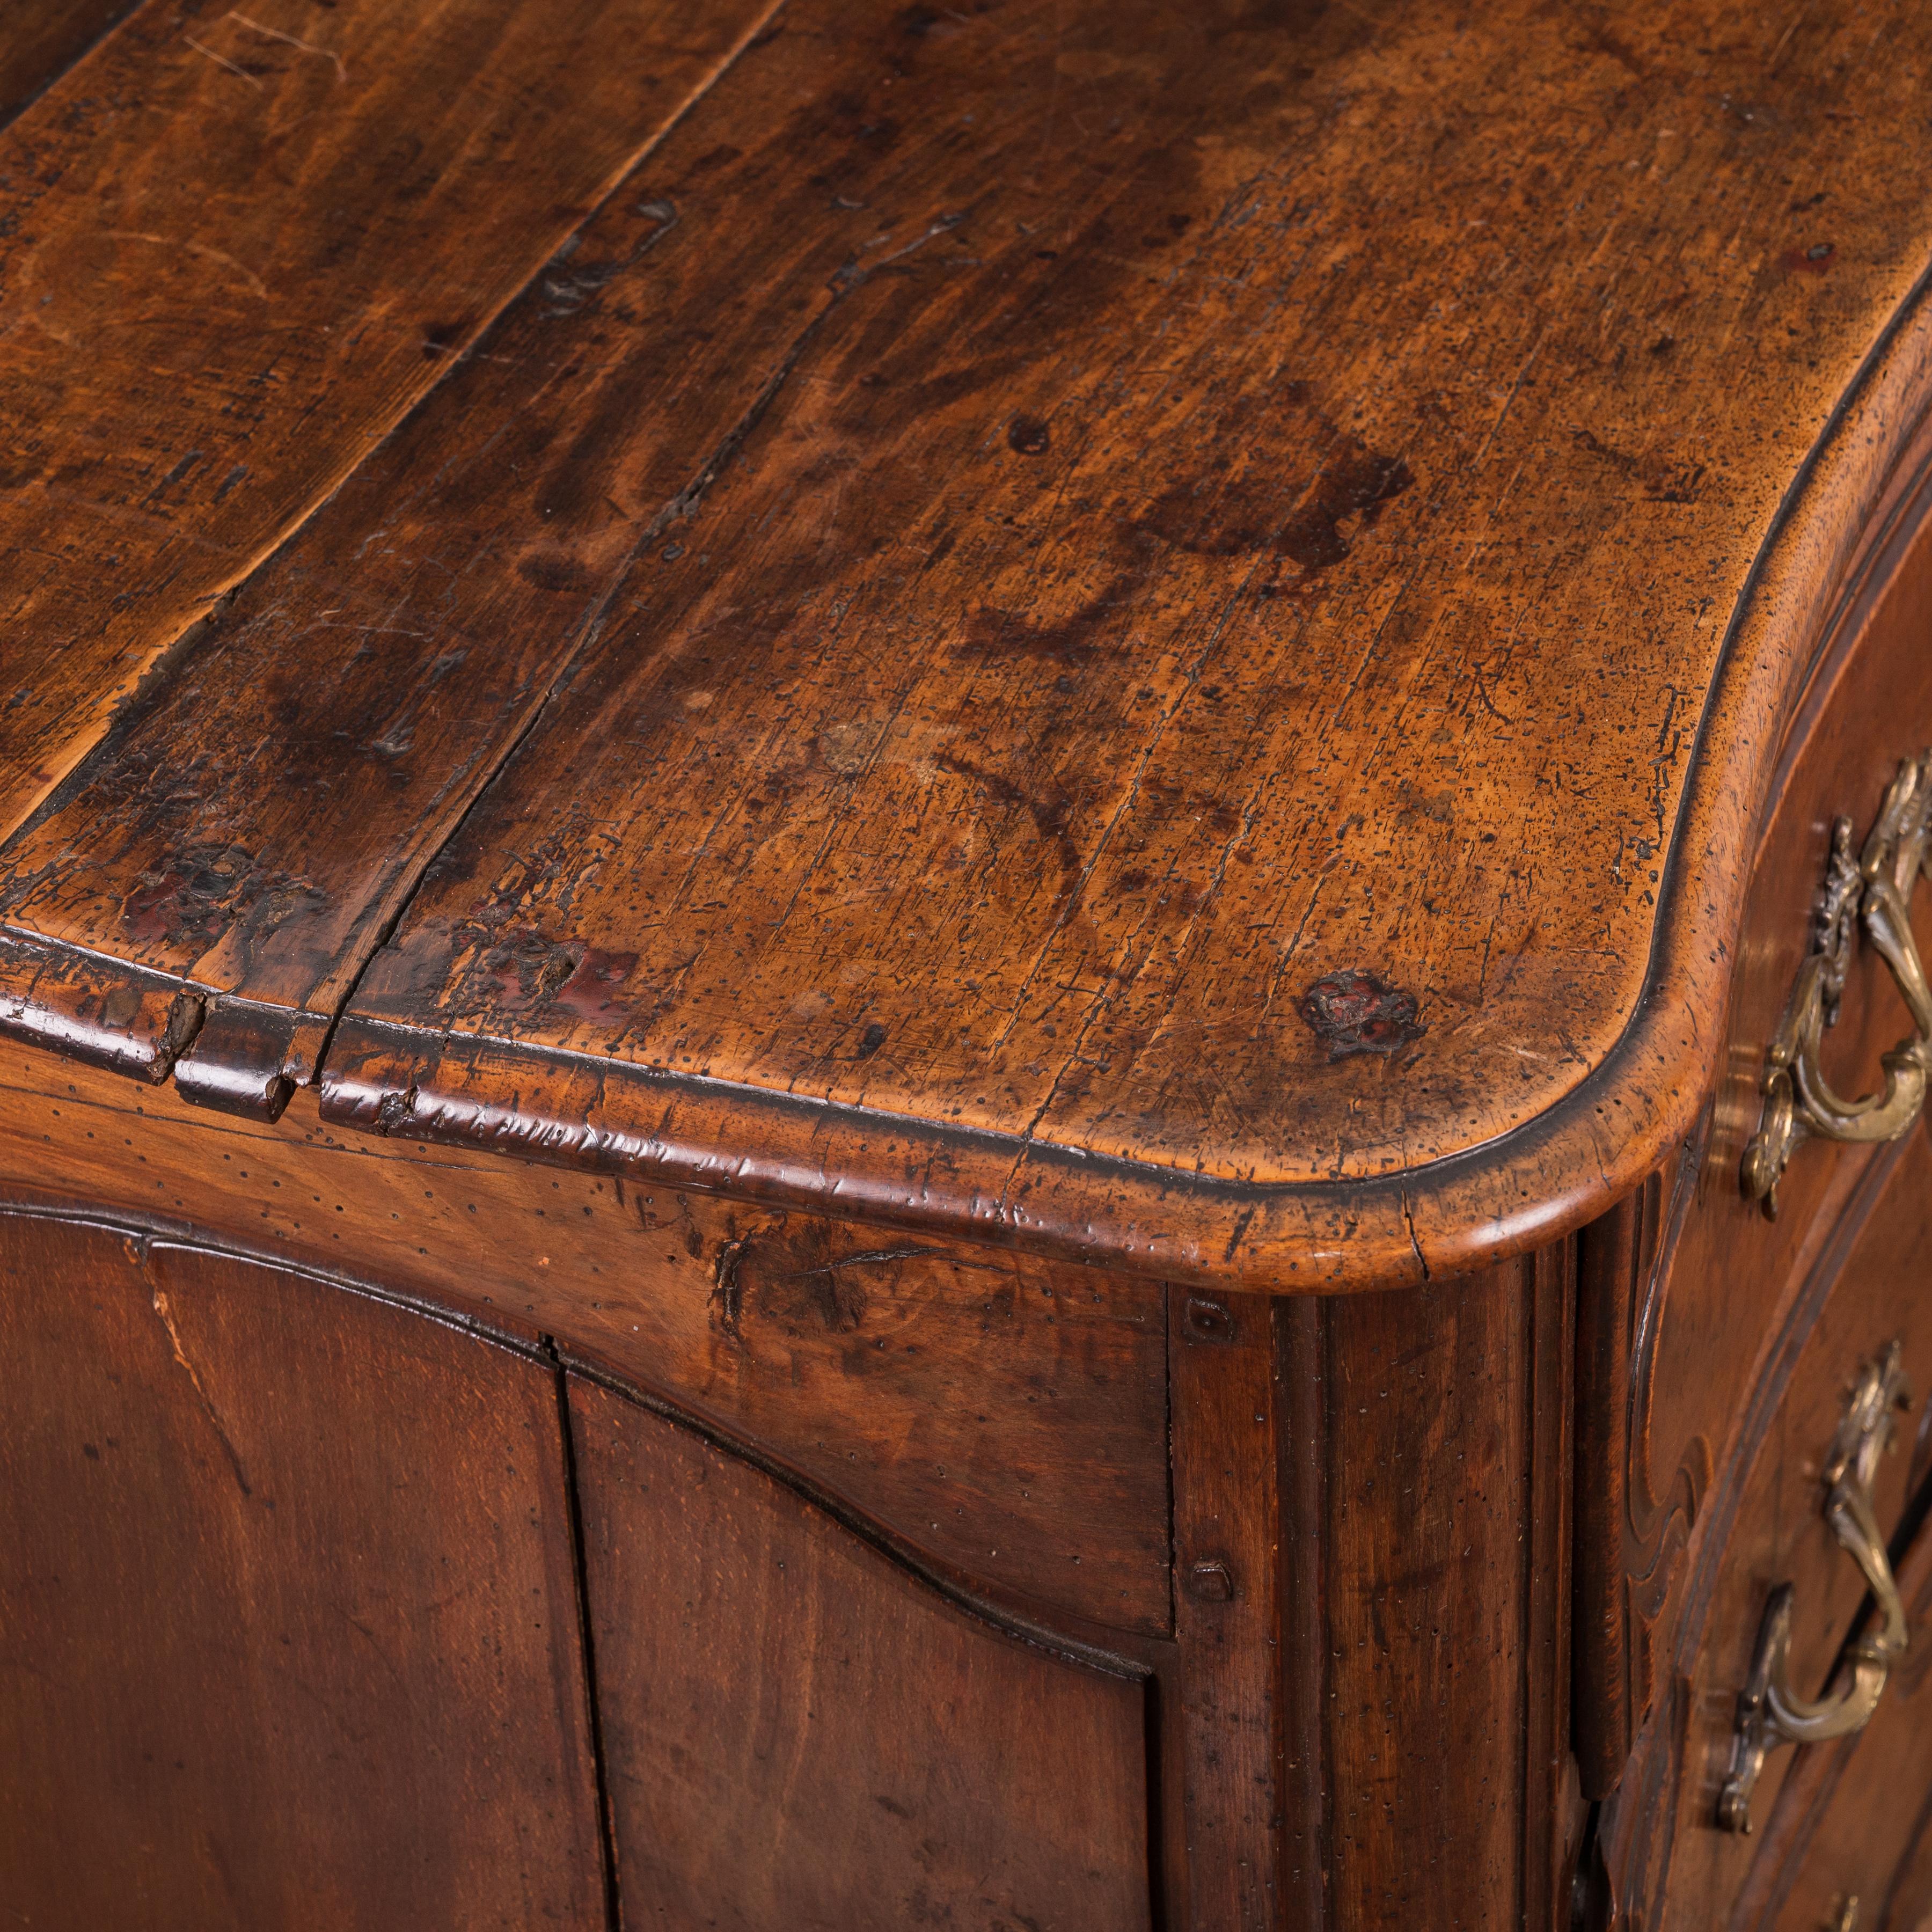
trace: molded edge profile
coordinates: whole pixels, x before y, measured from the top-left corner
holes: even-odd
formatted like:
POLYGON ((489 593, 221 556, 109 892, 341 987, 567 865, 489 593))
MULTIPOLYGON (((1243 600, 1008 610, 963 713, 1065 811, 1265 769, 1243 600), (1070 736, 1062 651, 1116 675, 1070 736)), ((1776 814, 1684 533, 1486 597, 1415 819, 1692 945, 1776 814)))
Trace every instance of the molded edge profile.
POLYGON ((664 1184, 843 1214, 1114 1266, 1184 1285, 1214 1283, 1278 1294, 1367 1290, 1468 1272, 1561 1238, 1620 1199, 1691 1129, 1718 1070, 1736 935, 1752 878, 1750 855, 1795 717, 1844 614, 1846 591, 1888 534, 1882 514, 1916 478, 1915 447, 1932 404, 1931 271, 1922 275, 1876 340, 1786 491, 1733 610, 1706 700, 1661 884, 1648 970, 1636 1004, 1605 1057, 1562 1100, 1502 1136, 1412 1168, 1363 1180, 1248 1184, 1056 1145, 517 1044, 345 1016, 321 1072, 322 1118, 368 1131, 487 1146, 538 1162, 644 1175, 664 1184))
POLYGON ((271 1124, 280 1117, 295 1086, 311 1079, 327 1036, 329 1022, 321 1016, 224 994, 208 1000, 205 1022, 190 1048, 178 1058, 173 1070, 177 1090, 190 1104, 271 1124))
MULTIPOLYGON (((1600 1175, 1554 1195, 1525 1180, 1532 1166, 1498 1167, 1484 1150, 1372 1183, 1266 1185, 1214 1179, 1041 1143, 502 1042, 350 1018, 340 1022, 321 1076, 320 1117, 330 1124, 429 1142, 484 1147, 514 1157, 796 1209, 856 1216, 880 1225, 1121 1268, 1166 1282, 1290 1294, 1371 1289, 1467 1271, 1558 1238, 1614 1199, 1600 1175), (1424 1250, 1422 1214, 1444 1202, 1474 1202, 1481 1215, 1424 1250), (1426 1172, 1441 1191, 1432 1198, 1410 1192, 1412 1174, 1426 1172)), ((1529 1124, 1516 1144, 1544 1127, 1547 1115, 1529 1124)))

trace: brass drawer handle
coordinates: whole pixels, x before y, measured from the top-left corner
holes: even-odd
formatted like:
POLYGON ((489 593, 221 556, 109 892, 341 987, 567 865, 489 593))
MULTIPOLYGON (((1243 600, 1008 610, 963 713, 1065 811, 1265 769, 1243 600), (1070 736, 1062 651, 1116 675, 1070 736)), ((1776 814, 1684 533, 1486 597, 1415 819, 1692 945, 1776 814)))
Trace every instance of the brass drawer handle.
POLYGON ((1783 1020, 1768 1053, 1761 1088, 1764 1103, 1759 1128, 1745 1149, 1741 1174, 1744 1192, 1775 1216, 1777 1185, 1796 1144, 1808 1135, 1844 1142, 1888 1142, 1906 1132, 1922 1112, 1932 1055, 1932 996, 1911 931, 1909 900, 1918 874, 1928 860, 1928 817, 1932 817, 1932 753, 1902 762, 1858 860, 1853 861, 1850 819, 1836 819, 1824 891, 1816 913, 1811 949, 1799 970, 1783 1020), (1860 926, 1886 962, 1912 1016, 1916 1032, 1882 1056, 1886 1084, 1880 1094, 1847 1102, 1833 1091, 1818 1064, 1822 1034, 1837 1019, 1846 976, 1860 926))
POLYGON ((1822 1743, 1862 1730, 1876 1708, 1892 1667, 1907 1647, 1907 1622, 1872 1505, 1872 1484, 1879 1458, 1891 1442, 1894 1412, 1910 1400, 1900 1369, 1900 1346, 1894 1340, 1879 1361, 1862 1370, 1823 1472, 1826 1515, 1839 1542, 1858 1564, 1879 1610, 1878 1625, 1850 1645, 1827 1696, 1815 1702, 1798 1696, 1790 1687, 1787 1663, 1794 1586, 1786 1581, 1773 1591, 1763 1616, 1748 1685, 1739 1697, 1730 1768, 1720 1795, 1717 1822, 1726 1831, 1749 1833, 1750 1794, 1770 1751, 1782 1743, 1822 1743))

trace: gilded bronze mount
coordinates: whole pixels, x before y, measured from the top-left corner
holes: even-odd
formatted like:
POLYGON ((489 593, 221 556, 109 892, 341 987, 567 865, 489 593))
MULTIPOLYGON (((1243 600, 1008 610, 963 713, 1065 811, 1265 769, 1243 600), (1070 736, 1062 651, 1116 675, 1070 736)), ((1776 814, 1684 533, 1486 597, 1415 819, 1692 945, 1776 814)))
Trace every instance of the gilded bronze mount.
POLYGON ((1826 882, 1814 919, 1811 946, 1801 966, 1783 1018, 1767 1054, 1760 1088, 1764 1102, 1759 1127, 1744 1150, 1741 1178, 1744 1193, 1775 1216, 1778 1185, 1796 1147, 1808 1137, 1864 1143, 1892 1141, 1908 1131, 1923 1108, 1932 1055, 1932 997, 1911 930, 1910 899, 1918 874, 1928 866, 1928 834, 1932 834, 1932 752, 1902 762, 1859 856, 1852 858, 1851 820, 1841 816, 1834 821, 1826 882), (1819 1064, 1822 1035, 1837 1020, 1847 973, 1860 929, 1885 959, 1914 1022, 1916 1033, 1884 1054, 1885 1088, 1876 1094, 1848 1101, 1834 1091, 1819 1064))

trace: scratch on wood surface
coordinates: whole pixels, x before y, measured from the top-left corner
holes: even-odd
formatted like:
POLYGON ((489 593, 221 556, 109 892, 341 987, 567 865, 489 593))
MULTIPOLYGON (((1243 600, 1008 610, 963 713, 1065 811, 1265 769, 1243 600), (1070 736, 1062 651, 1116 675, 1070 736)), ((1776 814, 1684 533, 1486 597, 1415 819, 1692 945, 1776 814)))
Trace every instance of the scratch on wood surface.
POLYGON ((262 86, 260 79, 190 35, 184 34, 184 38, 187 44, 218 65, 260 91, 262 86))
POLYGON ((746 1240, 742 1238, 728 1240, 720 1250, 714 1264, 712 1292, 710 1299, 718 1308, 720 1327, 734 1341, 742 1341, 741 1324, 743 1292, 740 1272, 746 1240))
POLYGON ((177 248, 210 258, 234 270, 247 281, 253 294, 266 301, 268 296, 268 287, 260 278, 231 255, 209 244, 150 232, 116 230, 105 231, 108 238, 133 240, 169 248, 177 248))
POLYGON ((253 1492, 242 1459, 193 1364, 184 1348, 165 1292, 158 1286, 152 1291, 152 1303, 169 1336, 175 1360, 187 1374, 202 1407, 226 1454, 243 1495, 252 1496, 253 1492))
POLYGON ((284 32, 268 27, 232 9, 226 16, 248 30, 332 62, 336 70, 338 83, 347 80, 346 67, 340 56, 331 50, 315 44, 284 32))
POLYGON ((1407 1190, 1403 1190, 1400 1196, 1402 1216, 1408 1234, 1409 1243, 1425 1283, 1431 1279, 1431 1271, 1417 1236, 1411 1202, 1407 1190))

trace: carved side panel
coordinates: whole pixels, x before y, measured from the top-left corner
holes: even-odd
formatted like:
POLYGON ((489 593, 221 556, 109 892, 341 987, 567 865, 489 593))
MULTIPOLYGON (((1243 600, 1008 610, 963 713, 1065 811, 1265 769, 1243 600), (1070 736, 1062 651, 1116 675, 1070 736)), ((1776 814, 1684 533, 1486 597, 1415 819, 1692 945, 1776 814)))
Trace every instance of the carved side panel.
POLYGON ((1666 1224, 1679 1222, 1696 1189, 1696 1162, 1689 1155, 1657 1174, 1580 1236, 1577 1353, 1577 1485, 1574 1655, 1576 1750, 1586 1796, 1601 1798, 1613 1789, 1654 1701, 1657 1629, 1712 1477, 1709 1445, 1702 1434, 1693 1437, 1664 1480, 1653 1466, 1652 1415, 1658 1335, 1668 1280, 1666 1224))
POLYGON ((400 1138, 335 1135, 317 1121, 313 1090, 301 1089, 273 1125, 213 1118, 169 1088, 149 1088, 20 1046, 0 1043, 0 1192, 38 1194, 200 1228, 299 1262, 339 1270, 554 1342, 562 1357, 662 1401, 798 1478, 959 1583, 1039 1622, 1160 1638, 1172 1630, 1166 1319, 1158 1284, 959 1242, 909 1239, 853 1221, 782 1212, 400 1138))
POLYGON ((1148 1695, 1144 1682, 1085 1666, 1012 1638, 947 1604, 790 1490, 668 1420, 580 1377, 571 1378, 569 1400, 619 1888, 626 1924, 891 1932, 920 1925, 1130 1932, 1150 1927, 1148 1695))
POLYGON ((406 1310, 282 1270, 55 1219, 0 1216, 0 1922, 45 1928, 548 1927, 596 1932, 606 1923, 596 1800, 555 1372, 548 1364, 406 1310))

